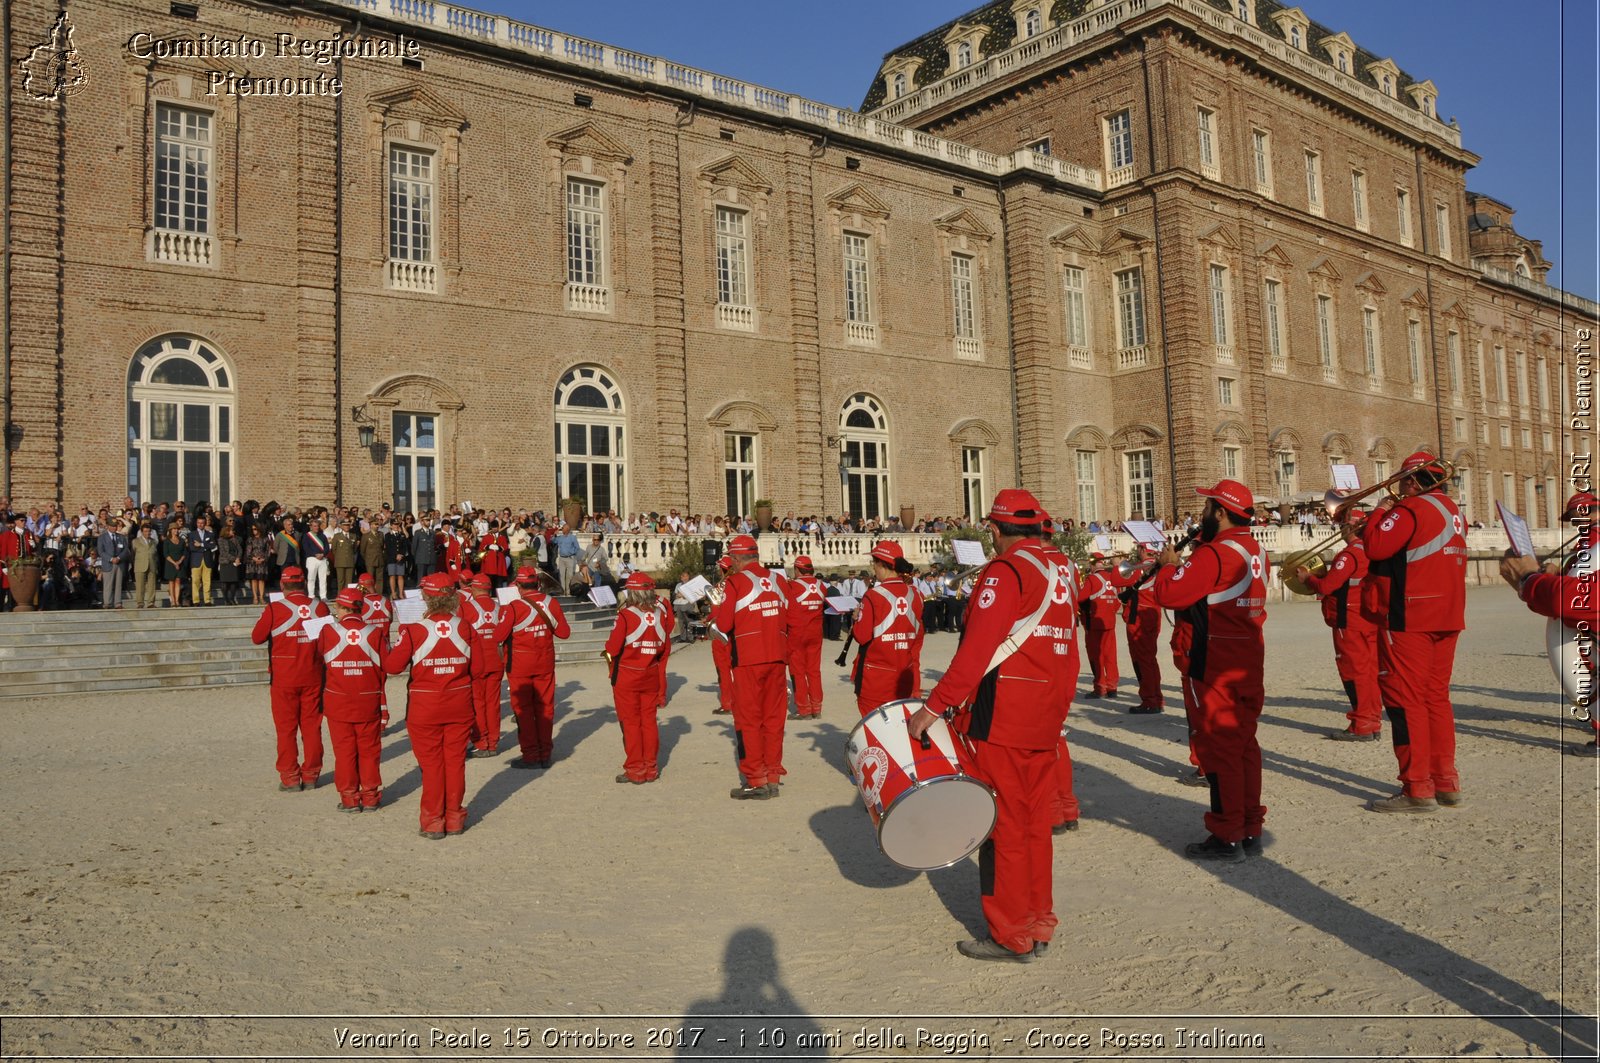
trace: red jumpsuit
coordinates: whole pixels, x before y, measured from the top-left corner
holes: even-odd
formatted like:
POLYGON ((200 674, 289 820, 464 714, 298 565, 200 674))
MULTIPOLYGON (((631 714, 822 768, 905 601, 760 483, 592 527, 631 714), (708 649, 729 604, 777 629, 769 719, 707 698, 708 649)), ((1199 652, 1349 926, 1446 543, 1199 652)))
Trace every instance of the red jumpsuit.
POLYGON ((276 766, 282 787, 315 786, 322 767, 321 707, 322 677, 316 647, 302 627, 305 620, 329 615, 325 603, 312 601, 302 592, 289 592, 279 602, 268 602, 252 632, 254 644, 268 644, 271 709, 277 736, 276 766))
POLYGON ((820 675, 823 634, 822 620, 826 593, 821 581, 813 575, 799 575, 790 580, 787 607, 788 668, 793 685, 796 716, 801 718, 820 717, 823 700, 823 692, 820 675))
POLYGON ((484 535, 478 545, 478 550, 483 556, 478 565, 479 572, 490 576, 498 582, 503 582, 509 573, 509 544, 506 536, 498 533, 484 535))
POLYGON ((670 636, 675 623, 674 612, 659 601, 649 611, 633 606, 621 607, 605 649, 612 659, 611 674, 615 706, 622 731, 625 751, 623 773, 630 782, 643 783, 657 779, 659 746, 657 711, 664 698, 666 683, 666 665, 670 652, 670 636))
POLYGON ((520 598, 509 605, 510 633, 506 656, 506 670, 511 706, 517 725, 518 740, 523 762, 547 765, 553 753, 553 722, 555 706, 555 639, 567 639, 572 631, 558 600, 536 590, 524 589, 520 598))
POLYGON ((854 663, 853 677, 859 714, 864 717, 881 705, 898 700, 917 697, 921 693, 920 656, 924 635, 921 619, 924 604, 921 595, 901 578, 895 577, 878 583, 863 597, 850 637, 861 646, 854 663))
POLYGON ((1417 799, 1460 790, 1455 757, 1455 726, 1449 690, 1457 641, 1464 627, 1466 542, 1464 523, 1453 501, 1437 490, 1405 498, 1387 514, 1373 514, 1362 535, 1371 567, 1362 589, 1362 608, 1378 628, 1378 684, 1390 727, 1404 794, 1417 799))
POLYGON ((1342 550, 1323 576, 1308 576, 1305 582, 1321 599, 1323 618, 1332 630, 1337 670, 1351 706, 1349 730, 1355 734, 1376 734, 1381 732, 1382 708, 1378 685, 1377 628, 1359 607, 1359 593, 1353 602, 1351 592, 1362 585, 1369 568, 1364 545, 1357 539, 1342 550))
POLYGON ((1073 698, 1079 669, 1075 568, 1069 558, 1037 540, 1025 539, 1004 552, 981 571, 966 611, 964 635, 947 672, 927 696, 930 711, 964 708, 955 725, 968 738, 974 757, 973 774, 996 790, 996 827, 979 852, 982 906, 992 939, 1019 954, 1051 939, 1058 920, 1053 910, 1051 828, 1058 796, 1058 759, 1066 753, 1061 731, 1073 698))
POLYGON ((1161 606, 1175 610, 1174 654, 1182 674, 1193 749, 1210 785, 1211 809, 1205 816, 1205 825, 1214 837, 1230 844, 1261 836, 1266 808, 1261 805, 1261 755, 1255 732, 1263 704, 1265 588, 1269 565, 1265 552, 1246 527, 1227 527, 1210 542, 1200 545, 1182 566, 1161 569, 1155 580, 1155 597, 1161 606))
POLYGON ((468 810, 464 807, 466 751, 473 718, 471 672, 473 661, 482 652, 479 637, 471 625, 455 615, 441 612, 429 615, 423 621, 402 626, 396 645, 385 656, 385 668, 390 675, 410 669, 406 727, 421 773, 420 828, 425 833, 458 833, 465 829, 468 810))
MULTIPOLYGON (((1161 676, 1157 653, 1158 640, 1162 624, 1162 610, 1156 602, 1152 577, 1130 595, 1122 607, 1128 647, 1138 684, 1140 707, 1164 709, 1164 696, 1161 689, 1161 676)), ((1130 582, 1121 593, 1127 594, 1132 586, 1130 582)))
POLYGON ((334 778, 343 808, 378 808, 381 794, 380 743, 382 700, 386 677, 381 656, 386 648, 380 628, 366 624, 358 615, 350 615, 320 631, 317 648, 324 667, 323 711, 326 717, 335 759, 334 778))
MULTIPOLYGON (((363 606, 361 618, 364 623, 377 626, 381 631, 380 645, 385 651, 389 647, 393 622, 393 607, 389 599, 380 594, 363 595, 363 606)), ((389 722, 386 690, 382 690, 381 695, 380 722, 382 727, 387 727, 389 722)))
POLYGON ((474 710, 474 721, 470 738, 476 749, 491 752, 497 751, 501 728, 501 683, 505 670, 501 648, 510 633, 511 615, 493 596, 485 593, 473 596, 459 614, 473 626, 481 642, 480 653, 474 660, 471 674, 474 710))
POLYGON ((1091 696, 1101 696, 1116 693, 1119 680, 1115 637, 1118 606, 1118 585, 1110 572, 1092 572, 1085 579, 1079 591, 1079 599, 1085 614, 1085 641, 1090 669, 1093 677, 1091 696))
POLYGON ((746 788, 779 785, 785 772, 781 759, 786 713, 785 667, 788 658, 786 613, 787 581, 783 575, 752 564, 730 575, 725 582, 726 597, 713 613, 712 624, 729 638, 731 671, 733 676, 733 710, 738 768, 746 788))

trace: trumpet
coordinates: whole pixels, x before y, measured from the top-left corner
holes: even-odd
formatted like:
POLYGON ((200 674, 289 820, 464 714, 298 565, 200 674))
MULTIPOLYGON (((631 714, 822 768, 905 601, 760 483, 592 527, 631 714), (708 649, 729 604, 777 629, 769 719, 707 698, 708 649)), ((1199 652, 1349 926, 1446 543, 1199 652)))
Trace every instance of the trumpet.
POLYGON ((1456 472, 1456 464, 1448 459, 1436 459, 1431 463, 1397 473, 1370 487, 1353 492, 1344 492, 1332 487, 1325 492, 1323 504, 1330 516, 1337 522, 1349 507, 1381 491, 1385 491, 1406 478, 1437 469, 1440 481, 1450 479, 1456 472))

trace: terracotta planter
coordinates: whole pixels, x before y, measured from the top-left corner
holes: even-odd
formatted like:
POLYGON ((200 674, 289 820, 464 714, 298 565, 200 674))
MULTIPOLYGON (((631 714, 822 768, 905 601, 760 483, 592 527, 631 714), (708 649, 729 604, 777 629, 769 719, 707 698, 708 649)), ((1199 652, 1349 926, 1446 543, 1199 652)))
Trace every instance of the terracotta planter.
POLYGON ((583 506, 573 504, 563 505, 562 516, 569 528, 575 531, 579 528, 583 514, 583 506))
POLYGON ((41 568, 37 565, 14 565, 9 568, 7 574, 10 584, 10 591, 16 603, 14 607, 16 612, 35 612, 39 585, 41 580, 41 568))
POLYGON ((916 524, 916 512, 914 506, 906 505, 901 505, 899 513, 899 517, 902 528, 908 532, 916 524))
POLYGON ((771 507, 757 507, 755 514, 757 526, 763 531, 768 531, 772 529, 773 521, 773 511, 771 507))

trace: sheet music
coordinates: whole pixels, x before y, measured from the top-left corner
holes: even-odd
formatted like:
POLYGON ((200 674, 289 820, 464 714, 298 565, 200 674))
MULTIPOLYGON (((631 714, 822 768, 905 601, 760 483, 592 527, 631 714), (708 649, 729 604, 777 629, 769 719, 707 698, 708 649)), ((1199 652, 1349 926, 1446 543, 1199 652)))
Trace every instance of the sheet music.
POLYGON ((1159 548, 1165 545, 1166 537, 1161 528, 1152 522, 1146 521, 1130 520, 1123 523, 1125 529, 1138 543, 1159 548))
POLYGON ((420 600, 422 596, 420 588, 413 588, 405 590, 404 597, 406 599, 415 599, 420 600))
POLYGON ((279 602, 284 600, 284 594, 280 592, 270 592, 268 595, 268 602, 279 602))
POLYGON ((965 568, 985 564, 986 558, 983 544, 980 540, 965 539, 951 539, 953 552, 956 563, 965 568))
POLYGON ((496 597, 500 604, 508 605, 517 600, 520 596, 519 589, 515 586, 507 586, 498 589, 496 593, 496 597))
POLYGON ((616 596, 610 587, 602 586, 595 586, 590 593, 590 599, 593 604, 604 607, 608 607, 618 605, 616 596))
POLYGON ((855 609, 858 603, 857 598, 846 596, 830 596, 826 600, 829 605, 836 611, 840 613, 848 613, 855 609))
POLYGON ((1331 468, 1332 472, 1332 484, 1333 488, 1342 492, 1350 492, 1359 491, 1361 486, 1358 467, 1352 464, 1333 464, 1331 468))
POLYGON ((303 622, 302 627, 311 641, 317 641, 323 628, 334 625, 337 621, 332 616, 327 617, 314 617, 303 622))
POLYGON ((421 598, 412 598, 408 597, 395 601, 395 617, 397 624, 420 623, 425 617, 425 604, 421 598))
POLYGON ((1112 550, 1112 545, 1109 536, 1103 535, 1097 535, 1094 540, 1095 546, 1095 550, 1104 553, 1110 553, 1112 550))
POLYGON ((709 592, 710 585, 704 576, 697 576, 674 589, 688 602, 698 602, 709 592))
POLYGON ((1529 557, 1538 557, 1527 522, 1516 513, 1508 509, 1497 500, 1496 506, 1512 548, 1519 555, 1529 557))

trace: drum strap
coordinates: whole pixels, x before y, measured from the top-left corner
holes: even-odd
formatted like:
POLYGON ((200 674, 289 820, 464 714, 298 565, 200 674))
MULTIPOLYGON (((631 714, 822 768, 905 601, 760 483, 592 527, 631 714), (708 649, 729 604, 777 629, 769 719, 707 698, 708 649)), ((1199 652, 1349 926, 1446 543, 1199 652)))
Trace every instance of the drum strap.
POLYGON ((1012 628, 1008 636, 994 652, 986 669, 986 674, 995 672, 1008 658, 1019 650, 1038 626, 1057 595, 1059 582, 1064 574, 1025 551, 1019 552, 1017 556, 1029 562, 1048 582, 1039 605, 1033 613, 1017 622, 1012 628))

